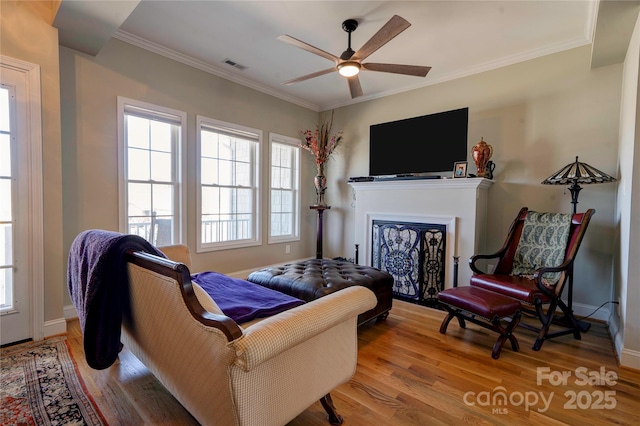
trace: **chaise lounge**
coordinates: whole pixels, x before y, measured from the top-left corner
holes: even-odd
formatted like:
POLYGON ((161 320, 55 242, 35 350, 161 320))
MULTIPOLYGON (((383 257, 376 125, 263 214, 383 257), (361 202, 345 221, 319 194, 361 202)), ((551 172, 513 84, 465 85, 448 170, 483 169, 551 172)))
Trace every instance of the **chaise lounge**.
MULTIPOLYGON (((352 377, 357 363, 357 316, 375 306, 376 298, 370 290, 360 286, 354 286, 272 316, 245 324, 238 324, 223 314, 213 299, 196 283, 191 281, 189 252, 186 246, 162 247, 162 254, 184 262, 178 262, 139 250, 126 250, 124 256, 129 288, 129 303, 122 313, 121 343, 142 362, 180 403, 203 425, 285 425, 319 399, 334 425, 343 421, 334 408, 329 392, 352 377)), ((89 336, 83 328, 86 348, 89 336)))

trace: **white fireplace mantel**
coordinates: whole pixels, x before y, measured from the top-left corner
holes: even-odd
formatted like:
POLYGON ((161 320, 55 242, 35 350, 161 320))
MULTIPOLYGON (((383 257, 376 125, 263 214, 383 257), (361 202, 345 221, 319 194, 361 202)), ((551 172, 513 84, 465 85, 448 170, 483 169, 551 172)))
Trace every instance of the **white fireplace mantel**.
POLYGON ((456 179, 392 180, 365 182, 350 182, 355 195, 355 243, 360 245, 360 264, 371 265, 372 249, 371 245, 372 221, 381 218, 388 220, 392 218, 412 222, 447 224, 447 240, 445 282, 445 289, 453 286, 453 256, 459 256, 458 285, 467 285, 471 275, 467 260, 474 254, 484 251, 488 200, 488 189, 494 182, 483 178, 463 178, 456 179))

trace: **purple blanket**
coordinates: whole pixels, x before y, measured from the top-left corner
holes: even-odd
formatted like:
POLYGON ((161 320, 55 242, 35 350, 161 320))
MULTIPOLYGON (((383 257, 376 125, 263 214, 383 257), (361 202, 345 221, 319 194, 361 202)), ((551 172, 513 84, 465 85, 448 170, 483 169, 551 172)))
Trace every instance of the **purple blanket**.
POLYGON ((204 272, 192 275, 192 281, 197 282, 214 300, 226 316, 231 318, 238 323, 248 322, 256 318, 271 316, 300 305, 304 304, 304 301, 265 287, 243 280, 234 278, 215 272, 204 272))
POLYGON ((128 272, 124 254, 129 250, 142 251, 164 257, 155 247, 141 237, 102 230, 90 230, 80 233, 74 240, 69 253, 67 278, 70 295, 77 311, 83 336, 85 355, 88 365, 95 369, 106 369, 114 363, 121 348, 120 338, 123 309, 128 308, 128 272))

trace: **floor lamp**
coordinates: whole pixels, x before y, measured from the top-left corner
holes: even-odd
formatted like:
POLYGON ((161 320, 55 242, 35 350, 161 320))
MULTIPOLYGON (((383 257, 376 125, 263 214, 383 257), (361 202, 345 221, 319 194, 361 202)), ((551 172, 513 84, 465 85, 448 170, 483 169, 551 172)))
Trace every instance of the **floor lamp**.
POLYGON ((575 162, 569 164, 564 167, 541 182, 542 184, 557 185, 570 185, 568 189, 571 193, 573 208, 571 213, 576 214, 578 201, 578 195, 581 189, 580 184, 592 184, 612 182, 616 181, 616 179, 598 170, 587 164, 578 161, 577 155, 575 162))
MULTIPOLYGON (((555 185, 569 185, 569 190, 571 194, 572 214, 576 214, 577 210, 578 198, 579 193, 582 189, 580 184, 592 184, 612 182, 616 181, 616 179, 597 169, 587 164, 578 161, 577 155, 575 161, 567 165, 541 182, 542 184, 555 185)), ((567 306, 572 313, 573 272, 573 267, 572 265, 569 277, 568 288, 568 301, 567 306)), ((583 321, 578 321, 581 331, 588 331, 590 324, 583 321)))

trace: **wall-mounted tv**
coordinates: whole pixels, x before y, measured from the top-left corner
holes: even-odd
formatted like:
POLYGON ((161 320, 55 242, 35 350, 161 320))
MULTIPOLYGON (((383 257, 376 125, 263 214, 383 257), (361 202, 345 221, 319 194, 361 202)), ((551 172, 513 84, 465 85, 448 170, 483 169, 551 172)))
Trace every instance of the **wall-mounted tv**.
POLYGON ((468 107, 454 110, 443 112, 370 126, 370 151, 369 172, 370 176, 377 176, 448 172, 452 172, 455 162, 467 160, 468 107))

